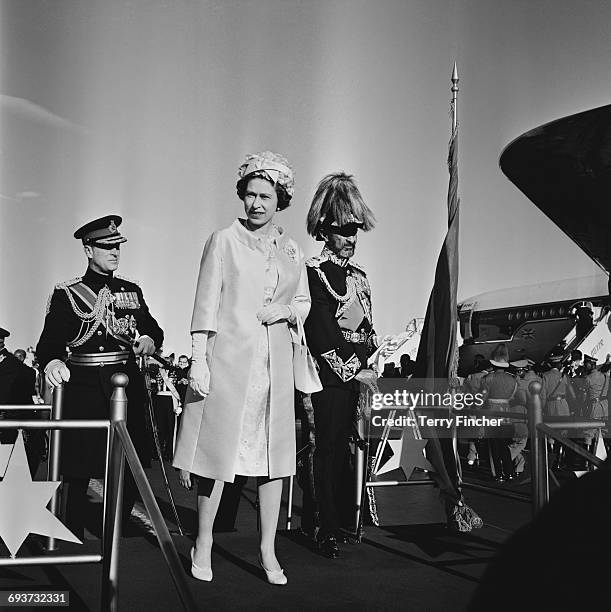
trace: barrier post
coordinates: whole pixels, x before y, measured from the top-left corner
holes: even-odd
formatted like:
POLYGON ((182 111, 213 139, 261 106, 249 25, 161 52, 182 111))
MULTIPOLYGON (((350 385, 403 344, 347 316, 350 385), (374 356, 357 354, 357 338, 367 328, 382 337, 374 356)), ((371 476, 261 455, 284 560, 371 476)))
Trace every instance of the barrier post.
MULTIPOLYGON (((53 429, 50 435, 47 474, 47 480, 51 482, 56 482, 60 480, 60 464, 61 430, 53 429)), ((63 397, 64 385, 62 384, 54 389, 52 399, 51 420, 59 420, 62 418, 63 406, 63 397)), ((49 503, 48 508, 53 515, 58 516, 60 507, 60 496, 63 491, 63 484, 55 492, 49 503)), ((46 541, 46 550, 55 552, 58 548, 55 538, 49 537, 46 541)))
POLYGON ((288 486, 289 486, 288 490, 287 509, 286 528, 289 532, 292 527, 292 509, 294 489, 294 476, 290 475, 288 481, 288 486))
POLYGON ((528 412, 529 433, 531 445, 531 478, 532 502, 533 516, 537 513, 547 501, 547 459, 546 438, 542 437, 538 427, 543 421, 541 397, 540 396, 542 386, 540 382, 533 381, 529 386, 529 390, 532 398, 530 410, 528 412))
POLYGON ((116 423, 127 420, 127 398, 125 390, 129 381, 128 375, 121 373, 117 373, 112 376, 111 381, 114 388, 110 403, 110 412, 109 447, 110 451, 108 475, 103 533, 102 607, 102 610, 118 611, 119 548, 121 533, 124 464, 125 460, 124 450, 115 430, 116 423))
POLYGON ((358 542, 362 541, 363 509, 363 503, 366 491, 367 479, 367 462, 369 454, 369 441, 368 437, 367 424, 369 416, 369 405, 371 402, 371 393, 366 385, 361 382, 356 424, 355 425, 356 434, 355 445, 355 473, 354 530, 355 536, 358 542))

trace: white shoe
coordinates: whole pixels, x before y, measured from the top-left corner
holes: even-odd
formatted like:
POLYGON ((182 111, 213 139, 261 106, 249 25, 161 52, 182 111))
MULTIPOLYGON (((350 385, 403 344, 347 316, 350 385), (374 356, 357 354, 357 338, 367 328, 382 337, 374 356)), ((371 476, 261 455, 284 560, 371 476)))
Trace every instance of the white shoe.
POLYGON ((261 567, 265 572, 269 583, 275 585, 286 585, 288 581, 284 573, 283 569, 271 571, 267 570, 264 566, 261 558, 259 555, 259 562, 261 567))
POLYGON ((191 569, 191 573, 193 577, 199 580, 204 581, 212 581, 213 575, 211 567, 204 568, 197 566, 194 562, 194 549, 192 546, 190 553, 192 562, 191 569))

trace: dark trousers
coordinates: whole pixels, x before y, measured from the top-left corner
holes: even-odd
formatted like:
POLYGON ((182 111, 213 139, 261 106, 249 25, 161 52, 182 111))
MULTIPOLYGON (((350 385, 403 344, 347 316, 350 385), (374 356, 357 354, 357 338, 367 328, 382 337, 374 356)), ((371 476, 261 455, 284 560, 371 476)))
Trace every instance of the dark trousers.
POLYGON ((494 437, 489 439, 489 443, 496 476, 508 476, 513 474, 514 469, 509 446, 511 442, 511 438, 496 438, 494 437))
MULTIPOLYGON (((84 536, 84 530, 86 526, 94 533, 99 532, 101 537, 101 516, 90 517, 88 511, 89 506, 87 493, 89 478, 68 478, 63 481, 67 485, 64 502, 65 524, 81 541, 84 536)), ((138 496, 137 486, 126 462, 125 468, 122 513, 122 523, 125 528, 133 507, 138 496)))
MULTIPOLYGON (((150 467, 150 438, 145 419, 146 401, 143 378, 134 361, 129 361, 126 365, 120 364, 102 367, 81 367, 70 365, 71 379, 65 386, 64 411, 63 417, 69 419, 108 419, 112 389, 111 378, 115 372, 126 371, 130 381, 126 391, 128 400, 127 413, 127 428, 143 467, 150 467)), ((106 456, 106 432, 101 430, 81 429, 61 432, 60 469, 64 483, 68 484, 64 502, 66 524, 77 536, 81 536, 85 525, 91 525, 87 516, 87 488, 90 478, 103 476, 105 472, 106 456)), ((125 468, 123 518, 128 518, 137 496, 137 489, 127 462, 125 468)), ((99 529, 96 523, 94 531, 99 529)))
POLYGON ((341 494, 345 487, 344 477, 349 461, 349 438, 352 432, 355 409, 359 396, 350 384, 345 387, 329 387, 311 396, 314 413, 316 447, 314 455, 314 488, 319 511, 319 539, 338 534, 340 527, 342 508, 346 501, 341 494))

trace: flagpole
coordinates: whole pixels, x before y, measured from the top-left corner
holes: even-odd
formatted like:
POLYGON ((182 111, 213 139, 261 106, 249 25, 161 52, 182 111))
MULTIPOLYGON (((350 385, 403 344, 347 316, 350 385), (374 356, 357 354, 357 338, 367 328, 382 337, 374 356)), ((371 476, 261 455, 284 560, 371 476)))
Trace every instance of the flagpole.
POLYGON ((451 79, 452 85, 451 89, 452 93, 451 111, 452 113, 452 130, 454 134, 457 126, 457 96, 459 89, 458 84, 459 80, 456 61, 454 63, 451 79))
MULTIPOLYGON (((458 85, 459 79, 456 60, 453 66, 451 78, 451 90, 452 94, 451 103, 452 129, 451 138, 451 142, 454 143, 454 140, 457 135, 457 96, 459 89, 458 85)), ((454 390, 454 381, 457 377, 458 363, 458 347, 455 338, 453 341, 453 355, 450 360, 451 365, 449 373, 449 376, 452 381, 452 387, 454 390)), ((452 171, 450 168, 450 173, 452 176, 452 171)), ((448 219, 448 224, 450 223, 450 219, 448 219)), ((457 441, 455 445, 457 448, 457 441)))

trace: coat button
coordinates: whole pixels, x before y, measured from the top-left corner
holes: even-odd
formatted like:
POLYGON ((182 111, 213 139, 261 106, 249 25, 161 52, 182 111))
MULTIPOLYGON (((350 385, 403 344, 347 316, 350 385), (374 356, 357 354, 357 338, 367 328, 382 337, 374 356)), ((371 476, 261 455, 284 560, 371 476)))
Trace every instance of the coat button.
POLYGON ((101 336, 102 335, 102 331, 98 330, 97 333, 98 336, 101 336))
POLYGON ((104 351, 104 347, 103 346, 99 346, 99 350, 100 352, 104 351))

